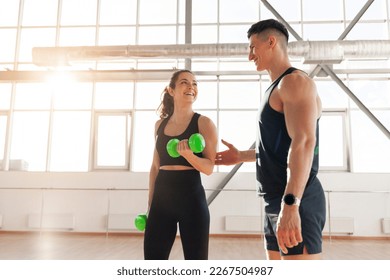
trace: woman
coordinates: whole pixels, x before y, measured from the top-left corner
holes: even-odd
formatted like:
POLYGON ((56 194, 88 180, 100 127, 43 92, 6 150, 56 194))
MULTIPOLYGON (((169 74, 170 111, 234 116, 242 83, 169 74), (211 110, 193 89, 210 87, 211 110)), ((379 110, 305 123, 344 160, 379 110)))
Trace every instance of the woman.
POLYGON ((210 119, 194 112, 192 106, 198 95, 197 83, 194 74, 187 70, 179 70, 172 75, 169 86, 163 91, 163 100, 159 108, 161 119, 156 122, 155 129, 156 146, 154 152, 149 181, 149 212, 144 241, 144 253, 145 259, 168 259, 176 236, 178 223, 185 259, 208 259, 209 227, 210 217, 204 189, 201 180, 200 172, 209 175, 213 172, 216 153, 217 141, 216 127, 210 119), (205 140, 206 144, 203 152, 195 154, 190 149, 188 145, 188 138, 195 133, 201 133, 205 140), (168 155, 166 148, 167 141, 175 137, 180 140, 176 149, 181 156, 177 158, 173 158, 168 155))

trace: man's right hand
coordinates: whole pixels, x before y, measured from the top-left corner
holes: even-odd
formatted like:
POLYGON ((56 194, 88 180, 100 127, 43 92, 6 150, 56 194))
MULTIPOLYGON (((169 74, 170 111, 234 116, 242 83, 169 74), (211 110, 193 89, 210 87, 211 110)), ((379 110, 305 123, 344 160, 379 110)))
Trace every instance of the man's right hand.
POLYGON ((221 152, 217 152, 215 162, 216 165, 234 165, 239 163, 243 161, 240 158, 240 151, 232 144, 222 139, 221 141, 224 145, 228 147, 228 150, 226 150, 221 152))

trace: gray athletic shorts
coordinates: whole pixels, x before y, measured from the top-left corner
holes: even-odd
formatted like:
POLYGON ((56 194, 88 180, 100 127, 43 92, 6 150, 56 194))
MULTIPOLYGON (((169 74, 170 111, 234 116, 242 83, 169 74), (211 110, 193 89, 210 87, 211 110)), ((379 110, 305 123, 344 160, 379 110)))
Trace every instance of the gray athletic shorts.
POLYGON ((283 255, 296 255, 303 254, 304 247, 306 247, 308 254, 317 254, 322 252, 322 232, 324 227, 326 216, 325 196, 320 181, 316 178, 311 184, 306 187, 299 209, 301 220, 303 242, 292 248, 288 248, 288 253, 286 254, 281 252, 278 245, 276 235, 276 228, 278 216, 281 208, 281 196, 272 197, 266 196, 264 197, 265 203, 265 212, 264 227, 265 245, 266 249, 272 251, 279 251, 283 255))

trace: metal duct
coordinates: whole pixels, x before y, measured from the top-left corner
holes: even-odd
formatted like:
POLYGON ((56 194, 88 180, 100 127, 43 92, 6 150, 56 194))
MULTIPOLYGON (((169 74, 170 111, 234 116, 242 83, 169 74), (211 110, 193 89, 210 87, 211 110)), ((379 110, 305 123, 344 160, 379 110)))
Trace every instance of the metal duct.
POLYGON ((338 41, 299 41, 290 43, 288 51, 291 57, 303 57, 305 63, 309 64, 332 63, 339 63, 345 59, 358 59, 379 58, 390 59, 390 40, 364 40, 350 41, 340 40, 338 41))
POLYGON ((115 46, 102 46, 58 47, 35 47, 32 51, 33 63, 40 66, 47 66, 66 65, 73 61, 104 60, 110 60, 136 58, 176 58, 211 57, 223 57, 242 56, 247 54, 248 44, 182 44, 180 45, 137 45, 115 46))
MULTIPOLYGON (((110 60, 136 58, 190 58, 213 57, 247 57, 248 53, 248 44, 244 43, 236 44, 192 44, 170 45, 138 45, 116 46, 91 46, 69 47, 36 47, 32 49, 33 63, 39 66, 48 66, 67 65, 72 62, 80 61, 103 60, 110 60)), ((304 58, 305 63, 315 64, 324 63, 338 63, 347 58, 359 59, 376 58, 390 58, 390 40, 363 40, 349 41, 341 40, 339 41, 300 41, 290 42, 288 50, 290 57, 300 57, 304 58)))

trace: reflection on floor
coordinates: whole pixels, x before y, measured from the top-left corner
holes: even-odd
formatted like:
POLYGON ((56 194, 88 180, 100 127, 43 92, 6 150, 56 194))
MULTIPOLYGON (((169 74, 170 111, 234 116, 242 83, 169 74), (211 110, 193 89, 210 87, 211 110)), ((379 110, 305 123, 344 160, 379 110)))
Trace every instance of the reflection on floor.
MULTIPOLYGON (((117 234, 113 233, 107 234, 48 233, 0 232, 0 260, 7 260, 121 260, 143 260, 143 235, 117 234)), ((390 260, 390 238, 378 240, 379 239, 335 238, 330 239, 324 236, 323 249, 323 259, 328 260, 390 260)), ((210 236, 209 259, 214 260, 248 260, 265 259, 265 253, 263 247, 263 241, 261 237, 232 237, 210 236)), ((170 259, 179 260, 183 258, 180 238, 177 238, 171 252, 170 259)))

